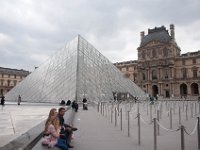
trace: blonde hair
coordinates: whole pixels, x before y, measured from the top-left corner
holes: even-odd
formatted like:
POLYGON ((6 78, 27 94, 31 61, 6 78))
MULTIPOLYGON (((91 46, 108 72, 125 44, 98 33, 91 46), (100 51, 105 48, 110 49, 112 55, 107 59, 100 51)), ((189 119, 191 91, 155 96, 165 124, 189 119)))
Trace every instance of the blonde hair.
POLYGON ((59 133, 60 129, 60 124, 58 116, 56 116, 51 119, 51 123, 55 128, 58 133, 59 133))
MULTIPOLYGON (((45 125, 44 133, 46 133, 49 125, 51 124, 55 125, 52 123, 56 121, 54 121, 55 119, 56 117, 57 119, 56 115, 57 117, 56 108, 52 108, 50 111, 47 119, 45 125)), ((57 122, 59 123, 59 119, 57 122)), ((56 130, 57 130, 57 129, 55 126, 56 130)))

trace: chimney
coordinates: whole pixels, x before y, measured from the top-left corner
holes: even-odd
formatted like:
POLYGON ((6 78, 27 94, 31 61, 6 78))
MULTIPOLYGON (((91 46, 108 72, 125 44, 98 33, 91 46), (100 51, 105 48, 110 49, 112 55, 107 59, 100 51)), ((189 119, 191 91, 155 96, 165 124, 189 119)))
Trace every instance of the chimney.
POLYGON ((174 25, 172 24, 170 24, 170 34, 172 39, 175 40, 175 36, 174 25))
POLYGON ((145 35, 145 32, 143 31, 141 32, 140 33, 141 41, 142 41, 145 35))

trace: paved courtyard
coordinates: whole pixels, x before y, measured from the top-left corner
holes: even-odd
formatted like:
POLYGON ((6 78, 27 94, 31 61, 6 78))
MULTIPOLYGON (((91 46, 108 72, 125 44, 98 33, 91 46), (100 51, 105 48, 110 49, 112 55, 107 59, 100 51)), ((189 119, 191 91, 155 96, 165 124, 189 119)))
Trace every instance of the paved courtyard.
POLYGON ((50 109, 53 107, 58 108, 59 106, 57 105, 41 103, 40 104, 34 103, 23 103, 22 101, 21 105, 17 105, 17 101, 16 103, 12 102, 6 102, 6 104, 4 106, 0 105, 0 147, 8 143, 8 142, 24 133, 31 128, 38 124, 42 121, 46 119, 50 109))
MULTIPOLYGON (((190 135, 185 132, 185 149, 191 149, 193 150, 198 149, 197 140, 197 131, 195 130, 196 121, 197 121, 196 117, 199 116, 199 104, 195 102, 187 102, 183 103, 177 102, 171 103, 159 102, 158 104, 150 106, 148 103, 140 103, 140 105, 133 103, 123 103, 118 106, 117 104, 109 104, 101 107, 101 111, 97 112, 97 107, 90 106, 88 111, 85 111, 80 108, 74 119, 74 125, 78 127, 78 131, 74 132, 74 138, 72 142, 74 146, 74 150, 91 150, 95 149, 114 150, 128 150, 132 149, 139 150, 154 150, 153 131, 153 123, 151 123, 150 111, 152 113, 152 117, 156 117, 157 110, 162 111, 162 116, 160 119, 160 132, 157 138, 157 149, 162 150, 177 150, 181 149, 181 140, 179 127, 178 108, 181 107, 181 122, 186 128, 186 130, 190 135), (138 126, 137 117, 138 105, 141 116, 141 145, 138 144, 138 126), (122 119, 122 131, 120 128, 120 114, 116 115, 117 121, 115 126, 115 110, 118 108, 123 110, 122 119), (128 122, 127 111, 130 111, 130 133, 128 137, 128 122), (169 108, 172 108, 172 127, 170 130, 170 121, 169 108), (113 110, 113 113, 110 111, 113 110)), ((42 121, 46 119, 49 111, 53 107, 59 108, 59 105, 22 103, 19 107, 16 103, 7 103, 3 108, 1 105, 0 116, 0 144, 1 146, 7 143, 14 138, 22 134, 42 121)))

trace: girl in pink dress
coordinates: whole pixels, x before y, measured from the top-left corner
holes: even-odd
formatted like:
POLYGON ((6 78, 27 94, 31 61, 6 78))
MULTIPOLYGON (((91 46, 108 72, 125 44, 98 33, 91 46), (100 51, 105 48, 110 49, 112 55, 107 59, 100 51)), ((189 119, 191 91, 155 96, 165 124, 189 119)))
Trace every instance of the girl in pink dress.
POLYGON ((42 140, 42 144, 45 145, 46 145, 50 148, 55 146, 61 148, 62 150, 66 150, 68 149, 67 146, 66 141, 65 139, 61 139, 60 136, 60 127, 61 129, 60 125, 59 120, 57 116, 57 113, 55 108, 54 108, 50 110, 49 116, 45 124, 44 138, 43 136, 42 140))

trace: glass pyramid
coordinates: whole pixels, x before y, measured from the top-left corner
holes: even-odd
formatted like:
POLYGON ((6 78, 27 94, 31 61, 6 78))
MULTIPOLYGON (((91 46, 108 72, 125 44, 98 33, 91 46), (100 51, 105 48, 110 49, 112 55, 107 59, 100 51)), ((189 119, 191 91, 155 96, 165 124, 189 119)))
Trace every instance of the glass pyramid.
POLYGON ((63 100, 73 100, 82 101, 83 97, 85 97, 90 101, 109 101, 114 100, 114 93, 126 93, 133 97, 137 97, 142 100, 146 95, 137 85, 130 80, 123 77, 122 73, 104 56, 94 47, 83 38, 79 34, 75 39, 68 43, 66 46, 59 50, 43 64, 40 66, 9 92, 5 95, 7 101, 17 101, 18 94, 22 97, 22 101, 37 102, 48 102, 57 103, 63 100))

